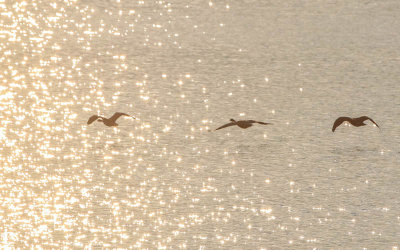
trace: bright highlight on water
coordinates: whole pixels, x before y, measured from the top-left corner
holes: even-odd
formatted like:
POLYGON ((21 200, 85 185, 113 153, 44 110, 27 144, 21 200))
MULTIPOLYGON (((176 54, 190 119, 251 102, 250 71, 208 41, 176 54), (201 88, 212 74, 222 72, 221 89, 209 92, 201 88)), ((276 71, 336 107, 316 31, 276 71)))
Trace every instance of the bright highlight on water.
POLYGON ((400 226, 399 192, 400 98, 399 79, 400 23, 398 19, 399 1, 277 1, 175 1, 87 0, 44 1, 0 0, 0 242, 0 249, 80 249, 84 248, 141 249, 398 249, 400 226), (347 118, 331 132, 336 119, 343 116, 347 118), (367 114, 373 121, 356 118, 367 114))

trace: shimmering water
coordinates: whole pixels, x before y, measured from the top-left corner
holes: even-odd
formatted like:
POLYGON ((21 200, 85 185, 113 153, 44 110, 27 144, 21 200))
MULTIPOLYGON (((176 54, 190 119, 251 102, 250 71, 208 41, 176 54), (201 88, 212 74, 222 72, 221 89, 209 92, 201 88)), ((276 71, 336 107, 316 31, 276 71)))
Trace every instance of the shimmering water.
POLYGON ((396 0, 374 1, 310 1, 295 1, 127 1, 123 0, 39 1, 0 0, 0 200, 1 247, 84 248, 100 248, 277 249, 343 248, 398 249, 400 236, 400 124, 400 89, 399 85, 400 63, 400 3, 396 0), (355 116, 368 115, 381 126, 380 130, 370 124, 359 128, 342 125, 335 133, 330 132, 333 122, 339 116, 355 116), (86 121, 93 113, 110 117, 116 111, 128 113, 139 119, 120 118, 118 128, 109 128, 100 123, 87 126, 86 121), (228 122, 230 118, 259 120, 274 123, 269 126, 257 126, 244 130, 234 127, 208 132, 228 122))

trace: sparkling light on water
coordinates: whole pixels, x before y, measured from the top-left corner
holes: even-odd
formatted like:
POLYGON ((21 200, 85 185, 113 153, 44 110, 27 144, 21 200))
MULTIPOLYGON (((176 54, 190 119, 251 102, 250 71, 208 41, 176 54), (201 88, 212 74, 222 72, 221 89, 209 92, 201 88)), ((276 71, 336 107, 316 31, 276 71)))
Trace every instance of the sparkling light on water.
MULTIPOLYGON (((355 137, 344 135, 353 128, 344 125, 333 140, 328 133, 331 125, 325 103, 313 104, 323 98, 336 105, 338 87, 324 86, 334 67, 341 67, 347 62, 315 56, 314 52, 331 47, 324 36, 300 39, 303 26, 318 28, 316 18, 331 20, 329 13, 321 18, 319 10, 310 2, 312 14, 284 4, 278 12, 274 4, 227 1, 189 2, 103 0, 25 1, 0 0, 0 201, 0 246, 4 248, 185 248, 192 249, 237 248, 241 249, 296 248, 334 248, 348 244, 352 247, 377 246, 398 247, 394 240, 399 231, 399 211, 396 205, 397 189, 389 186, 397 176, 390 171, 398 152, 377 133, 363 132, 378 142, 374 145, 365 140, 352 148, 343 144, 357 144, 355 137), (213 130, 231 118, 272 121, 275 125, 242 130, 236 127, 220 131, 213 130), (88 118, 95 114, 109 117, 115 112, 127 113, 137 118, 123 117, 118 119, 118 127, 109 128, 98 122, 86 125, 88 118), (316 113, 329 121, 304 118, 316 113), (267 27, 263 18, 277 23, 267 27), (303 23, 297 20, 298 15, 306 19, 303 23)), ((377 90, 388 98, 393 98, 392 91, 377 90)), ((336 72, 341 85, 343 67, 336 72)), ((327 27, 337 27, 327 21, 327 27)), ((331 11, 324 6, 321 11, 331 11)))

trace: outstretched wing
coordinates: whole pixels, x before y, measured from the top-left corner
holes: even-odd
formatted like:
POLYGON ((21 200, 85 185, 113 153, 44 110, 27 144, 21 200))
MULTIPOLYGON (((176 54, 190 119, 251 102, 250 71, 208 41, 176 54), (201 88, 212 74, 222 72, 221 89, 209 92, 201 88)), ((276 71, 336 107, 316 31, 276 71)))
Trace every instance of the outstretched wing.
POLYGON ((87 123, 89 125, 95 121, 99 118, 101 118, 101 116, 95 115, 91 116, 88 120, 87 123))
POLYGON ((243 122, 250 123, 256 123, 264 125, 269 125, 273 123, 258 122, 260 121, 250 120, 246 120, 243 122))
POLYGON ((216 129, 217 130, 222 129, 227 127, 237 125, 233 122, 229 123, 228 123, 216 129))
POLYGON ((365 120, 369 120, 373 123, 379 128, 380 128, 378 124, 370 118, 366 116, 361 117, 365 120))
POLYGON ((349 121, 352 119, 348 117, 340 117, 336 119, 334 123, 332 128, 332 132, 334 132, 337 127, 341 125, 344 121, 349 121))
POLYGON ((114 112, 114 115, 108 119, 114 122, 121 116, 128 116, 133 118, 135 118, 125 113, 116 112, 115 114, 114 112))
POLYGON ((272 123, 258 122, 256 122, 256 123, 264 125, 271 125, 272 123))

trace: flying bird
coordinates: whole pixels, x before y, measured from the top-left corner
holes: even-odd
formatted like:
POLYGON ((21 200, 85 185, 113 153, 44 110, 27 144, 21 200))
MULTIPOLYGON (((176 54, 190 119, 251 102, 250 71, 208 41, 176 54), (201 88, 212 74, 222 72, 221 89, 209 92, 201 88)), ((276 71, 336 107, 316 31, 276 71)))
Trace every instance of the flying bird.
POLYGON ((368 125, 364 123, 364 121, 369 120, 373 123, 379 128, 378 124, 370 118, 366 116, 362 116, 357 118, 344 117, 340 117, 336 119, 334 123, 332 128, 332 132, 334 132, 336 128, 346 121, 356 127, 368 125))
POLYGON ((112 117, 108 118, 103 117, 101 116, 95 115, 91 116, 87 122, 88 126, 89 125, 95 121, 102 122, 107 126, 111 127, 114 126, 118 126, 118 123, 117 125, 116 121, 120 116, 128 116, 133 118, 136 119, 136 118, 132 116, 125 113, 116 112, 112 117))
POLYGON ((234 119, 230 119, 231 122, 224 125, 216 129, 217 130, 222 129, 227 127, 236 125, 243 129, 245 129, 250 127, 254 124, 252 123, 258 123, 264 125, 268 125, 272 123, 266 123, 253 120, 243 120, 235 121, 234 119))

